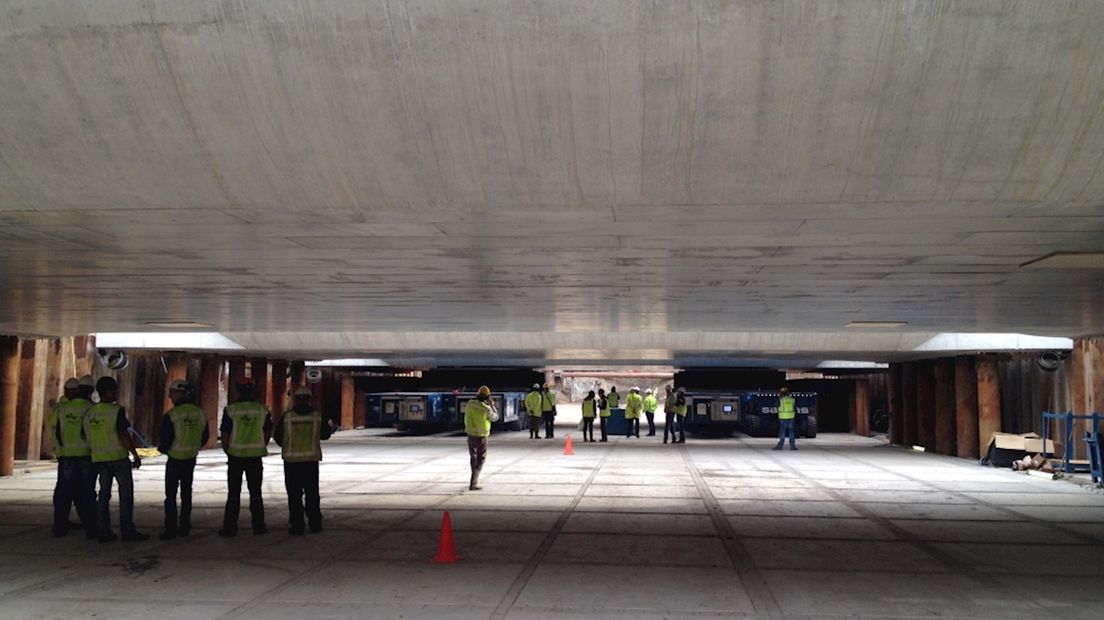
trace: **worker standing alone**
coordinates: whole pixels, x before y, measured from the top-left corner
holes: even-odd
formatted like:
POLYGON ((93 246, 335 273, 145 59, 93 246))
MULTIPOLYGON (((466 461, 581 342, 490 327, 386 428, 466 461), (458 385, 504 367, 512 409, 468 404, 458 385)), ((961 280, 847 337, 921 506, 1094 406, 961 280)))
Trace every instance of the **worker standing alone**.
POLYGON ((543 384, 541 409, 545 427, 545 438, 554 438, 554 424, 556 412, 556 398, 548 383, 543 384))
POLYGON ((498 414, 490 398, 490 388, 482 385, 478 390, 476 399, 468 401, 464 412, 465 428, 470 459, 471 473, 469 490, 480 490, 479 477, 486 457, 488 440, 492 422, 498 421, 498 414))
POLYGON ((541 386, 535 383, 524 399, 524 405, 529 417, 529 425, 530 439, 541 439, 542 395, 541 386))
POLYGON ((778 443, 772 450, 782 450, 786 439, 788 437, 791 450, 797 450, 795 438, 795 430, 794 426, 795 412, 795 399, 789 395, 789 391, 787 387, 782 387, 779 392, 778 422, 779 426, 778 439, 778 443))
POLYGON ((312 533, 322 532, 322 517, 320 509, 319 464, 322 459, 320 441, 329 439, 333 429, 333 420, 323 420, 320 413, 312 407, 312 391, 304 386, 295 390, 293 407, 285 413, 274 429, 274 440, 281 446, 284 466, 285 487, 288 498, 289 520, 289 535, 304 535, 305 524, 312 533), (304 511, 306 516, 306 525, 304 521, 304 511))
POLYGON ((626 400, 625 413, 625 417, 627 424, 627 432, 626 437, 640 437, 639 428, 640 420, 640 416, 643 409, 643 402, 638 387, 632 387, 626 400))
POLYGON ((607 398, 603 389, 598 389, 597 404, 599 412, 599 417, 601 437, 601 442, 608 442, 607 429, 607 419, 610 417, 611 413, 607 398))
POLYGON ((157 449, 168 457, 165 469, 165 511, 164 528, 158 539, 167 540, 180 536, 187 537, 190 533, 190 520, 194 471, 199 450, 210 439, 206 414, 195 404, 189 384, 183 380, 174 380, 170 386, 168 394, 174 405, 164 416, 157 449), (178 487, 180 494, 180 510, 178 516, 176 501, 178 487))
POLYGON ((649 388, 645 392, 645 396, 643 402, 644 412, 647 419, 649 430, 647 436, 656 436, 655 413, 658 406, 658 401, 654 395, 653 390, 649 388))

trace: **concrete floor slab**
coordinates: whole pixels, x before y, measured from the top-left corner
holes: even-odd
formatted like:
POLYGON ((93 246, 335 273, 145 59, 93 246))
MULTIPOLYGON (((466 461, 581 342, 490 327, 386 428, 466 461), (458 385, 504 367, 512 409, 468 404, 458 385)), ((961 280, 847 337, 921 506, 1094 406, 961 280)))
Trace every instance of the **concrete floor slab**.
MULTIPOLYGON (((562 456, 562 445, 531 446, 519 435, 495 434, 483 492, 467 491, 467 457, 461 437, 349 437, 327 455, 322 472, 324 533, 293 538, 286 533, 287 508, 279 457, 266 459, 264 493, 269 535, 253 537, 243 508, 238 538, 217 538, 225 500, 225 456, 202 453, 190 540, 133 544, 86 542, 79 532, 61 539, 49 538, 50 494, 55 473, 47 467, 0 481, 0 617, 129 617, 137 615, 250 618, 323 617, 491 618, 565 618, 760 617, 873 618, 938 616, 1099 618, 1098 581, 1071 573, 1098 571, 1104 532, 1096 495, 1066 482, 1049 482, 942 457, 835 441, 830 434, 804 443, 806 450, 780 455, 769 451, 770 440, 752 442, 740 438, 689 443, 676 449, 645 441, 595 447, 593 455, 562 456), (461 562, 450 566, 431 565, 444 509, 450 509, 461 562), (180 595, 182 579, 205 590, 201 603, 180 595), (701 500, 696 482, 704 482, 718 505, 701 500), (732 555, 750 558, 733 566, 732 555)), ((151 458, 136 474, 138 527, 153 535, 160 528, 163 465, 151 458)))
POLYGON ((894 533, 874 521, 863 518, 840 518, 773 516, 754 516, 743 515, 728 517, 736 536, 755 538, 765 537, 870 540, 890 540, 898 538, 894 533))

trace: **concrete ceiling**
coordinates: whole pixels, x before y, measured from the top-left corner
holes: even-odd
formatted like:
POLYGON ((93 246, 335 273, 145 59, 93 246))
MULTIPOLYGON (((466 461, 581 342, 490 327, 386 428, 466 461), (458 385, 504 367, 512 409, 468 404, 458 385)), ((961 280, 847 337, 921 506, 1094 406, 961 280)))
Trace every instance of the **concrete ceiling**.
POLYGON ((795 351, 877 358, 907 352, 937 332, 1011 332, 1071 336, 1104 332, 1104 274, 1098 269, 1029 269, 1020 264, 1056 251, 1104 252, 1104 2, 1084 1, 870 1, 413 0, 347 1, 7 0, 0 13, 0 332, 47 334, 148 330, 148 321, 191 320, 209 324, 252 350, 375 354, 390 359, 728 361, 795 351), (902 329, 862 333, 842 327, 861 320, 908 321, 902 329))

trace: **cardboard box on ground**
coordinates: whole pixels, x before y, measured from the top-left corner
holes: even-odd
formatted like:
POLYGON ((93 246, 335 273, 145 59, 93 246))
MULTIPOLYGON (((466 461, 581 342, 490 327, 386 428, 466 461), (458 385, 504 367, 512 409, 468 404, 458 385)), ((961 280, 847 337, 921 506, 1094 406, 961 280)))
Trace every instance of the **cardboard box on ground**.
POLYGON ((986 454, 986 459, 992 466, 1007 467, 1012 467, 1017 461, 1024 465, 1026 456, 1026 465, 1034 464, 1033 456, 1038 456, 1039 464, 1033 467, 1023 467, 1027 469, 1040 469, 1045 466, 1049 466, 1046 457, 1053 456, 1055 448, 1054 442, 1048 438, 1044 447, 1042 438, 1038 434, 1029 432, 1023 434, 995 433, 990 437, 986 454))

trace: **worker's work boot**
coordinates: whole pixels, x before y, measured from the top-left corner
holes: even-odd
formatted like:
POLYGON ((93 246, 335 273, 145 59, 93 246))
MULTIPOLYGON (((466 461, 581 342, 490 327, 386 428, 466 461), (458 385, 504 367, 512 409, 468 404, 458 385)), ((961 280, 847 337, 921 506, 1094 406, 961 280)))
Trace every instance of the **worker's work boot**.
POLYGON ((474 469, 472 472, 470 481, 469 490, 481 490, 482 487, 478 484, 481 469, 474 469))

